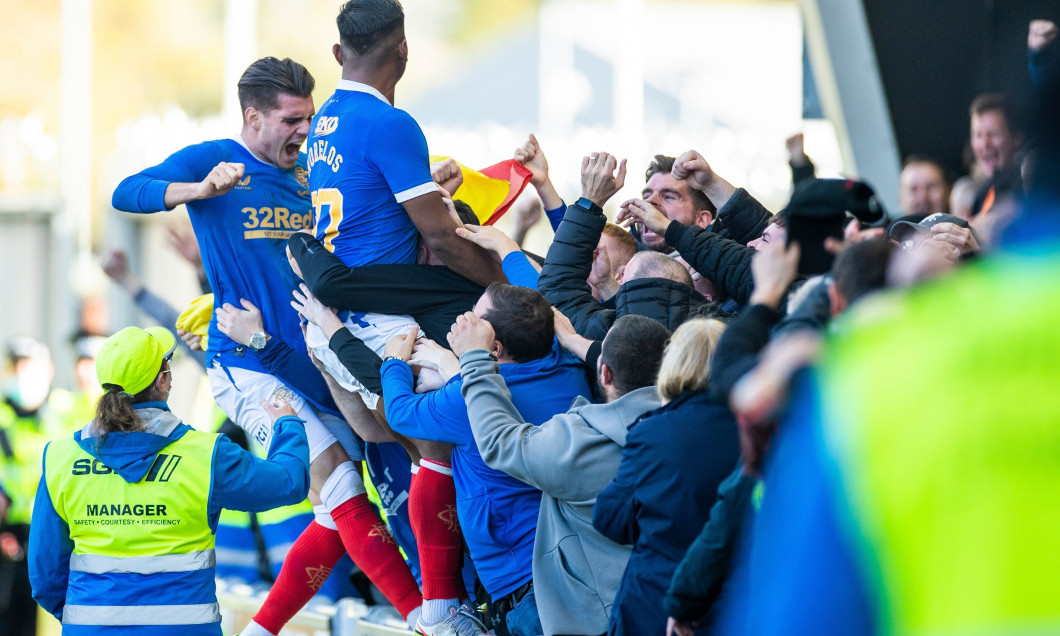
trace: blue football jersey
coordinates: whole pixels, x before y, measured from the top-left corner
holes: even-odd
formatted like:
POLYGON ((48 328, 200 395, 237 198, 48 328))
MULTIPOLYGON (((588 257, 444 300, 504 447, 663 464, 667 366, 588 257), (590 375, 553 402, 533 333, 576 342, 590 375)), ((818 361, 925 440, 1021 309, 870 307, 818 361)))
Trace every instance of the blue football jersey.
POLYGON ((401 204, 405 201, 437 190, 431 176, 426 140, 419 126, 409 114, 393 106, 373 87, 342 79, 336 91, 322 106, 314 118, 307 143, 309 180, 316 217, 316 237, 348 266, 376 264, 409 264, 415 261, 418 237, 416 229, 401 204))
MULTIPOLYGON (((125 179, 113 194, 113 207, 124 211, 146 213, 165 210, 164 195, 169 183, 200 182, 221 161, 245 164, 244 176, 233 190, 222 196, 189 202, 186 206, 195 232, 206 274, 215 296, 215 308, 227 303, 242 309, 240 299, 247 299, 260 309, 265 330, 295 347, 304 342, 297 314, 289 304, 297 282, 285 256, 286 240, 297 230, 314 228, 304 154, 294 169, 285 170, 257 159, 239 139, 223 139, 189 146, 173 154, 162 163, 125 179)), ((252 350, 233 341, 218 330, 215 315, 209 324, 208 361, 219 357, 222 364, 267 373, 252 350)))

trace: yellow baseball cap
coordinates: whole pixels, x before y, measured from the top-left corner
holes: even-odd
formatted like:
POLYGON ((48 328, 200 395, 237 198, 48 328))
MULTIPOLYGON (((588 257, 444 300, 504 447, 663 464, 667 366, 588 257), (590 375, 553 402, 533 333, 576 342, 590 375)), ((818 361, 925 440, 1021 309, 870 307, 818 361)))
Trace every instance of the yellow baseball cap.
POLYGON ((96 367, 97 377, 101 385, 112 384, 121 387, 123 391, 135 395, 149 387, 160 372, 163 360, 171 357, 176 345, 175 337, 166 327, 157 326, 144 329, 137 327, 126 327, 105 340, 96 359, 96 367))

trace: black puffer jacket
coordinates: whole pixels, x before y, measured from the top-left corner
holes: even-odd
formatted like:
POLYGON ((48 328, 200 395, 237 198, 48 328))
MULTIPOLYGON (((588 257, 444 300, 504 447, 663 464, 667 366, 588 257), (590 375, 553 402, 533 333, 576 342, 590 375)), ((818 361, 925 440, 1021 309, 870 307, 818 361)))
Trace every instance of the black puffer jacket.
POLYGON ((595 340, 602 339, 618 317, 629 314, 643 315, 655 319, 671 330, 690 317, 721 315, 720 310, 689 286, 665 279, 649 278, 630 281, 621 286, 615 298, 615 309, 607 309, 593 297, 587 279, 591 271, 593 252, 597 245, 606 219, 602 213, 587 210, 575 204, 568 207, 547 254, 539 281, 539 289, 546 299, 570 319, 576 331, 584 337, 595 340))
POLYGON ((772 222, 773 216, 762 204, 743 188, 737 188, 733 195, 718 209, 717 217, 726 231, 719 233, 722 237, 731 239, 738 243, 744 244, 759 237, 768 225, 772 222))
POLYGON ((720 309, 686 284, 659 278, 645 278, 626 282, 620 289, 616 296, 616 305, 615 318, 631 314, 645 316, 656 320, 672 332, 682 323, 691 318, 698 317, 724 317, 720 309))
POLYGON ((741 305, 746 305, 754 288, 751 263, 755 250, 735 241, 723 238, 714 233, 697 226, 686 226, 674 220, 667 228, 665 235, 666 242, 675 248, 688 263, 703 276, 713 282, 716 289, 722 297, 731 298, 741 305))

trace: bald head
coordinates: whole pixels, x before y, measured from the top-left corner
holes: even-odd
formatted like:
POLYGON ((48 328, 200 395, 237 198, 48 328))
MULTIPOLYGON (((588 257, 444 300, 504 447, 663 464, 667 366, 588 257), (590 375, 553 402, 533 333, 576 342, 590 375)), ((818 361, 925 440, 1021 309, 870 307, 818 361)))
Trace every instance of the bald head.
POLYGON ((691 276, 685 267, 672 258, 657 252, 644 251, 636 253, 625 267, 622 282, 646 278, 661 278, 684 284, 691 287, 693 283, 691 276))

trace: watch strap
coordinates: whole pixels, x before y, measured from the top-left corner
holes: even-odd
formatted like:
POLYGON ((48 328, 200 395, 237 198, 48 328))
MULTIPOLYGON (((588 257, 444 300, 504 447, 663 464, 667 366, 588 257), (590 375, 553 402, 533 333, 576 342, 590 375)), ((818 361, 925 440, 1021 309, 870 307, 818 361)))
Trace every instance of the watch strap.
POLYGON ((598 205, 585 197, 580 197, 575 204, 575 205, 591 212, 603 215, 603 209, 598 205))

